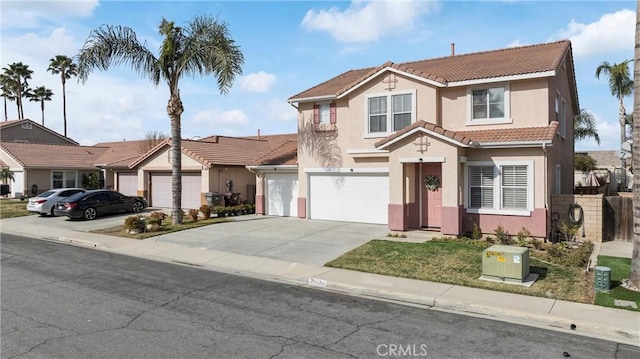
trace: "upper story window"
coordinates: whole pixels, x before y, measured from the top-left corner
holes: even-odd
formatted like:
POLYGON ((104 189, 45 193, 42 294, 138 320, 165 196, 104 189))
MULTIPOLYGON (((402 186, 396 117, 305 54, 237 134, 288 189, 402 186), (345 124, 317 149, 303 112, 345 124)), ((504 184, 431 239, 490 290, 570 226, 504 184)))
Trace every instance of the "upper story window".
POLYGON ((23 122, 21 125, 22 129, 32 129, 32 124, 28 122, 23 122))
POLYGON ((375 95, 371 95, 366 98, 366 131, 365 136, 385 136, 392 132, 400 130, 410 125, 415 121, 415 115, 416 111, 415 102, 415 91, 405 92, 375 95))
POLYGON ((473 125, 477 124, 500 123, 505 123, 510 122, 509 113, 509 89, 508 85, 500 85, 500 86, 472 88, 468 90, 468 101, 470 105, 467 124, 473 125))
POLYGON ((555 98, 555 121, 559 122, 558 128, 558 132, 563 138, 566 137, 566 104, 565 100, 561 97, 558 91, 555 98))
POLYGON ((332 124, 336 123, 336 103, 322 103, 314 105, 313 120, 315 125, 332 124))

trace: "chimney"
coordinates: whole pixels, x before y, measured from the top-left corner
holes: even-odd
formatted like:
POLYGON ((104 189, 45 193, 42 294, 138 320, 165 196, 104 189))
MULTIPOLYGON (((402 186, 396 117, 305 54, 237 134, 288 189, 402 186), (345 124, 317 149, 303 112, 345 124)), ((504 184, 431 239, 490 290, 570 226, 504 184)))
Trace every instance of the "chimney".
POLYGON ((452 42, 451 45, 451 56, 454 56, 455 54, 455 43, 452 42))
POLYGON ((257 136, 259 141, 261 138, 260 129, 257 130, 257 136))

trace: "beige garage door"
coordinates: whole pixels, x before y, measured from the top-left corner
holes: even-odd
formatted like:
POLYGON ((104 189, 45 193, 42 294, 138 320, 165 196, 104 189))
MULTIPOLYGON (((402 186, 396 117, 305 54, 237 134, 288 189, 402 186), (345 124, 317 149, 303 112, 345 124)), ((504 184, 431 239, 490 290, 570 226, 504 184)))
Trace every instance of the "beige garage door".
POLYGON ((137 172, 119 172, 117 180, 117 190, 121 193, 125 195, 132 196, 137 196, 137 172))
MULTIPOLYGON (((151 206, 162 208, 172 208, 171 173, 151 173, 151 206)), ((200 207, 201 203, 201 195, 200 191, 201 185, 201 177, 200 173, 182 173, 182 209, 196 209, 200 207)))

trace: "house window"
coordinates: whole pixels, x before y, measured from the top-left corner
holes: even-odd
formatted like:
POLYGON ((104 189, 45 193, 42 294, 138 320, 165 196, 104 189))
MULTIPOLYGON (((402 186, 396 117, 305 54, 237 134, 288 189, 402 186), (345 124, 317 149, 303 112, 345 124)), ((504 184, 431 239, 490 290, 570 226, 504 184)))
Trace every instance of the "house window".
POLYGON ((28 122, 23 122, 21 125, 22 129, 28 129, 28 130, 32 129, 32 124, 28 122))
POLYGON ((501 123, 509 121, 509 89, 507 85, 489 88, 475 88, 469 90, 468 95, 470 106, 469 112, 470 114, 468 124, 496 123, 501 123))
POLYGON ((321 104, 314 105, 314 110, 313 117, 314 125, 336 124, 336 107, 335 103, 323 103, 321 104))
POLYGON ((566 103, 563 98, 562 100, 561 98, 560 109, 560 124, 559 122, 560 133, 561 137, 565 138, 566 136, 566 103))
POLYGON ((475 213, 500 214, 528 214, 532 207, 533 183, 532 163, 524 162, 520 163, 485 163, 471 164, 467 166, 468 200, 468 212, 475 213))
POLYGON ((559 95, 556 95, 555 100, 555 121, 560 121, 560 115, 559 117, 560 109, 560 100, 559 95))
POLYGON ((59 188, 70 188, 77 187, 77 171, 52 171, 52 189, 59 188))
POLYGON ((415 91, 408 93, 396 93, 381 95, 375 95, 371 96, 366 99, 367 113, 367 134, 372 135, 385 135, 393 131, 397 131, 409 126, 414 122, 415 116, 415 91))

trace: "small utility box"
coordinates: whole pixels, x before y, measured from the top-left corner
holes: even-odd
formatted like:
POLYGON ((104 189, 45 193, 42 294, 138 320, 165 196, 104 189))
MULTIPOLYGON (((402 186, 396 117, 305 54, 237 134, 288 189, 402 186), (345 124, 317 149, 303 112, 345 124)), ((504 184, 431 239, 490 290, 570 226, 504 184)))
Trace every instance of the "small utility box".
POLYGON ((524 247, 501 245, 494 245, 484 250, 482 254, 482 276, 486 278, 499 280, 507 282, 513 282, 522 283, 528 276, 530 272, 529 257, 529 248, 524 247))
POLYGON ((596 266, 595 271, 594 288, 596 292, 610 292, 611 286, 611 268, 603 266, 596 266))

